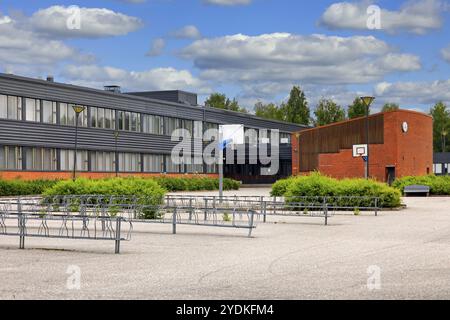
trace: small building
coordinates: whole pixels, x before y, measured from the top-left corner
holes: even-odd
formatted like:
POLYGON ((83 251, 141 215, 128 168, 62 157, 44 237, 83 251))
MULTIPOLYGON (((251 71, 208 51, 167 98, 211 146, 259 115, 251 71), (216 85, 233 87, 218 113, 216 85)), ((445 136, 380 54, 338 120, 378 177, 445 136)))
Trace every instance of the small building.
POLYGON ((434 155, 433 166, 433 170, 434 174, 439 175, 449 175, 450 173, 450 152, 445 152, 447 153, 435 153, 434 155))
MULTIPOLYGON (((404 110, 398 110, 384 113, 380 113, 369 116, 369 176, 380 181, 391 182, 396 178, 411 175, 418 176, 433 173, 433 122, 431 117, 422 113, 404 110)), ((292 138, 293 162, 293 175, 307 174, 313 171, 318 171, 326 175, 338 178, 365 177, 365 157, 355 157, 353 150, 354 146, 366 144, 367 135, 366 118, 362 117, 294 133, 292 138)))

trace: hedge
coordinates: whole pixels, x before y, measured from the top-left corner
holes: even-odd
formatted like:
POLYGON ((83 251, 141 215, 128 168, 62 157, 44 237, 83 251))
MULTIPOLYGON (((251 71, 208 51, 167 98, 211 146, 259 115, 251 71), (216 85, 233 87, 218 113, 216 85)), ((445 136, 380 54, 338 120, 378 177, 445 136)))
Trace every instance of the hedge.
MULTIPOLYGON (((219 190, 219 180, 215 178, 195 177, 187 178, 165 177, 158 177, 154 180, 169 192, 188 191, 202 191, 219 190)), ((225 190, 238 190, 240 186, 240 182, 231 179, 225 178, 223 185, 225 190)))
POLYGON ((414 176, 405 177, 398 179, 394 181, 393 186, 399 190, 403 193, 406 186, 415 185, 425 185, 430 187, 430 194, 435 195, 450 195, 450 176, 443 176, 427 175, 429 176, 412 177, 414 176))
POLYGON ((11 196, 34 195, 39 195, 43 193, 47 189, 53 186, 58 183, 58 180, 39 180, 29 181, 17 179, 13 180, 4 180, 0 179, 0 196, 11 196))
MULTIPOLYGON (((279 181, 273 186, 272 193, 273 196, 284 196, 289 199, 292 198, 305 196, 310 197, 324 196, 335 197, 351 196, 360 197, 376 197, 380 198, 379 206, 391 208, 401 206, 401 194, 397 189, 390 187, 383 183, 377 182, 373 180, 359 179, 347 179, 339 180, 324 176, 318 173, 313 173, 310 175, 291 178, 279 181)), ((355 199, 355 205, 362 203, 355 199)), ((346 200, 347 205, 351 204, 346 200)))

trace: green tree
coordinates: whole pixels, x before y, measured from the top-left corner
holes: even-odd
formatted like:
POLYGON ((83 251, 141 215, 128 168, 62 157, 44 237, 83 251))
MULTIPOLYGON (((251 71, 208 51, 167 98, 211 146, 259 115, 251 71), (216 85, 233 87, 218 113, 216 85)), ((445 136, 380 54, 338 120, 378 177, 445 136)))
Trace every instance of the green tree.
POLYGON ((382 111, 382 112, 395 111, 400 109, 400 106, 398 104, 394 103, 387 103, 383 106, 382 111))
POLYGON ((262 118, 273 120, 278 120, 283 121, 283 114, 281 109, 276 105, 274 103, 264 104, 261 102, 259 102, 255 104, 255 115, 262 118))
POLYGON ((249 113, 248 112, 245 108, 240 107, 238 101, 235 99, 231 100, 224 95, 226 94, 214 93, 210 95, 210 96, 205 102, 205 106, 209 107, 227 110, 245 113, 249 113))
POLYGON ((450 112, 447 107, 443 102, 439 102, 430 110, 430 114, 433 118, 433 132, 434 148, 435 152, 446 152, 450 150, 449 142, 447 143, 449 132, 450 134, 450 112))
POLYGON ((288 122, 294 123, 298 124, 309 125, 310 121, 310 111, 306 97, 304 93, 299 86, 294 86, 291 91, 289 99, 287 103, 282 105, 280 108, 283 115, 283 119, 288 122))
MULTIPOLYGON (((353 104, 348 107, 348 118, 351 119, 352 119, 365 116, 366 114, 366 107, 363 102, 358 96, 353 102, 353 104)), ((370 113, 370 107, 369 109, 369 115, 370 113)))
POLYGON ((345 110, 340 106, 336 104, 333 100, 329 99, 321 99, 318 104, 314 112, 315 118, 315 122, 314 120, 316 126, 321 126, 341 121, 345 120, 345 110))

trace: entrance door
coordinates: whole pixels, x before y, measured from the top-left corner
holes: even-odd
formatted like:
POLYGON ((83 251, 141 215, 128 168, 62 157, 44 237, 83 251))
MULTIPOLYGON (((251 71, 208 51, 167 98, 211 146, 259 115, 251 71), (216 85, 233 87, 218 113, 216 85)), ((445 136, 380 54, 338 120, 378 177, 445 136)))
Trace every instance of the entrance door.
POLYGON ((396 177, 396 168, 394 167, 386 167, 386 181, 390 186, 393 183, 396 177))

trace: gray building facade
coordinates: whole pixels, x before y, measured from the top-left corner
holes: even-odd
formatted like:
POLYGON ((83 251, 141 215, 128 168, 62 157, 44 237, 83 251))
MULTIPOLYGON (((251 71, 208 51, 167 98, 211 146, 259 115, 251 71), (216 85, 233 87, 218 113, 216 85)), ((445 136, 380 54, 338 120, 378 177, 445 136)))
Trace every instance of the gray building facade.
MULTIPOLYGON (((52 79, 44 80, 29 78, 6 74, 0 74, 0 172, 19 172, 24 176, 29 172, 70 172, 73 167, 73 158, 75 138, 75 114, 71 106, 78 105, 87 107, 79 118, 77 168, 81 172, 114 173, 217 173, 217 167, 188 161, 182 165, 176 165, 171 162, 170 154, 173 148, 179 142, 171 141, 171 134, 174 129, 181 128, 187 129, 193 137, 189 142, 193 145, 197 139, 203 142, 203 133, 206 129, 215 128, 222 124, 243 124, 247 130, 252 128, 258 132, 277 128, 280 132, 280 151, 283 171, 277 176, 263 182, 267 183, 281 176, 290 176, 291 156, 290 134, 305 128, 298 125, 262 119, 254 116, 196 105, 197 95, 181 91, 171 91, 122 93, 118 90, 101 90, 53 82, 52 79)), ((227 175, 249 183, 258 182, 259 170, 258 165, 251 167, 226 166, 227 175)), ((199 153, 188 156, 193 158, 202 156, 199 153)), ((254 143, 260 145, 261 139, 257 138, 254 143)))

